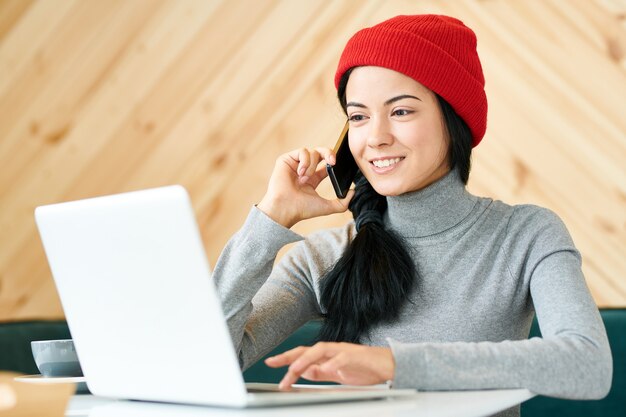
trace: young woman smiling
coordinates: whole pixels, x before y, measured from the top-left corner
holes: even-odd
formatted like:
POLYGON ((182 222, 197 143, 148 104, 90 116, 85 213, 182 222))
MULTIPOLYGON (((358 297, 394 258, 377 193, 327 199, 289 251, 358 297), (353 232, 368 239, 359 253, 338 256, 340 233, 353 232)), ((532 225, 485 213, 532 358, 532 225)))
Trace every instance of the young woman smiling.
MULTIPOLYGON (((476 36, 458 19, 436 15, 398 16, 356 33, 349 41, 341 57, 335 79, 339 100, 349 120, 349 145, 360 171, 346 200, 325 200, 315 190, 326 176, 325 163, 336 163, 330 148, 296 149, 278 158, 264 197, 252 210, 241 230, 229 241, 216 266, 214 277, 243 369, 251 365, 309 319, 324 318, 320 342, 311 347, 299 347, 265 361, 270 367, 290 366, 280 386, 286 390, 300 377, 350 384, 374 384, 391 381, 394 387, 411 387, 424 390, 527 388, 539 394, 568 398, 588 399, 605 397, 611 385, 612 369, 611 355, 604 327, 581 271, 581 258, 563 222, 550 210, 530 205, 514 206, 470 194, 465 187, 469 177, 471 150, 481 142, 486 128, 487 106, 482 68, 476 50, 476 36), (289 229, 300 220, 350 210, 355 220, 341 228, 317 231, 304 239, 289 229), (532 319, 536 313, 544 337, 527 340, 532 319), (300 241, 275 265, 276 252, 287 243, 300 241)), ((501 415, 518 415, 518 407, 501 415)))

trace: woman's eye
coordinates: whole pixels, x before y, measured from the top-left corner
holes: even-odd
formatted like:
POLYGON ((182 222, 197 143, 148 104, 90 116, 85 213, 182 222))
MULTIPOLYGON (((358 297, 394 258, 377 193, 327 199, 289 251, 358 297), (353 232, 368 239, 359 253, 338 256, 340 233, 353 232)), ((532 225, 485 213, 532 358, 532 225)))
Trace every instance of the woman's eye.
POLYGON ((350 121, 360 121, 364 119, 364 116, 359 114, 355 114, 357 115, 351 115, 349 118, 350 121))
POLYGON ((393 115, 400 116, 405 116, 410 114, 414 112, 413 111, 405 109, 398 109, 393 112, 393 115))

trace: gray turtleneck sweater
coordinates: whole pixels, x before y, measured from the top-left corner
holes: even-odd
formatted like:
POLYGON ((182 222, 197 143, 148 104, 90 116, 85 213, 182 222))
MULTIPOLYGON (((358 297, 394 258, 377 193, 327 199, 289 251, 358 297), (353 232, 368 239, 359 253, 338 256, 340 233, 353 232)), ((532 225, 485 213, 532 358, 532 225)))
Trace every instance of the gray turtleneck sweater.
MULTIPOLYGON (((410 298, 416 302, 405 304, 396 323, 376 326, 364 344, 391 347, 396 365, 393 386, 426 390, 444 390, 526 388, 538 394, 573 399, 599 399, 609 392, 612 376, 612 360, 604 326, 581 271, 581 258, 563 222, 552 211, 532 205, 509 206, 499 201, 469 195, 455 170, 421 191, 389 198, 384 225, 404 238, 419 274, 419 282, 410 298), (539 321, 542 338, 527 339, 534 313, 539 321)), ((320 278, 337 260, 356 233, 353 221, 341 228, 319 231, 305 238, 274 222, 254 206, 242 229, 231 238, 217 262, 214 278, 243 369, 253 364, 308 320, 320 317, 324 311, 320 305, 320 278), (276 254, 285 244, 300 241, 275 265, 276 254)), ((518 407, 502 415, 517 415, 518 407)))

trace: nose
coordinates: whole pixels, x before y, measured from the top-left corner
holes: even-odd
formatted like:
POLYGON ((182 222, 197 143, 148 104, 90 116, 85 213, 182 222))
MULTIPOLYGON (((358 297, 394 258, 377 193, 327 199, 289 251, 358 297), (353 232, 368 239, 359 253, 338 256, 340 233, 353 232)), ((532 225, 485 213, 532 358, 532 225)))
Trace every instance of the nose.
POLYGON ((389 145, 393 142, 393 136, 390 130, 390 126, 385 118, 376 117, 371 119, 370 128, 368 136, 367 145, 374 148, 389 145))

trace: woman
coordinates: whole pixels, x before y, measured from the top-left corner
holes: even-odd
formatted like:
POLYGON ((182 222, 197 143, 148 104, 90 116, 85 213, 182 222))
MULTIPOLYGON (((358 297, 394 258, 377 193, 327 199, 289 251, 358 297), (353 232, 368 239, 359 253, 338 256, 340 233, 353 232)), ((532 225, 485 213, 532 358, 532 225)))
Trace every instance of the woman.
POLYGON ((469 194, 465 188, 469 175, 471 150, 485 134, 487 109, 483 75, 474 33, 456 18, 434 15, 398 16, 356 33, 349 41, 341 57, 335 79, 339 99, 350 123, 349 146, 361 172, 346 200, 324 200, 315 190, 326 176, 324 165, 335 163, 331 149, 297 150, 278 157, 265 197, 252 210, 242 229, 231 239, 217 263, 214 277, 243 368, 251 365, 309 319, 325 317, 320 342, 312 347, 300 347, 266 360, 269 367, 290 366, 280 386, 286 389, 300 377, 350 384, 375 384, 391 381, 394 387, 411 387, 423 390, 527 388, 539 394, 567 398, 592 399, 604 397, 610 388, 612 373, 611 355, 604 327, 581 271, 581 258, 561 220, 549 210, 529 205, 513 206, 469 194), (356 220, 339 229, 318 231, 305 239, 289 230, 297 221, 347 210, 348 204, 356 220), (544 337, 526 340, 535 312, 544 337), (274 266, 277 251, 287 243, 301 241, 274 266))

